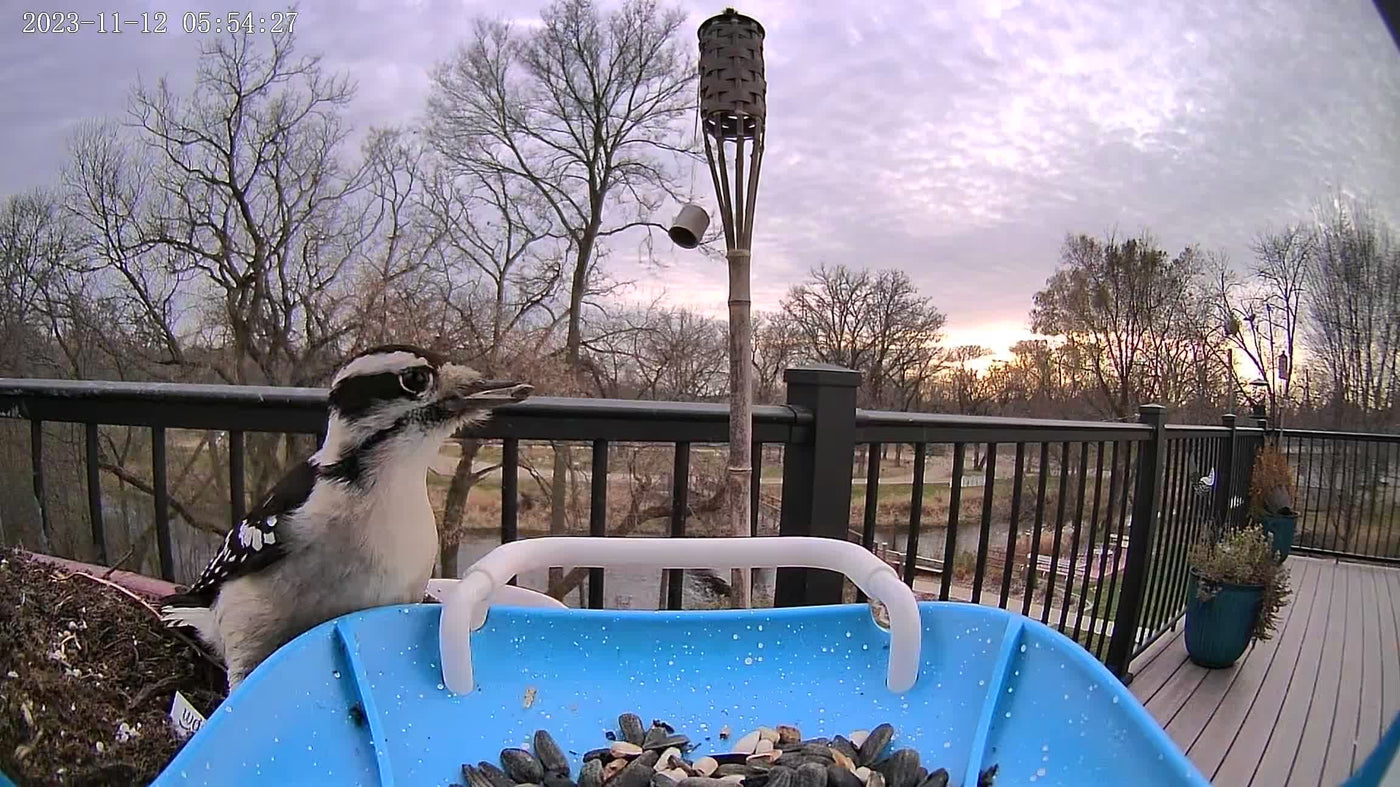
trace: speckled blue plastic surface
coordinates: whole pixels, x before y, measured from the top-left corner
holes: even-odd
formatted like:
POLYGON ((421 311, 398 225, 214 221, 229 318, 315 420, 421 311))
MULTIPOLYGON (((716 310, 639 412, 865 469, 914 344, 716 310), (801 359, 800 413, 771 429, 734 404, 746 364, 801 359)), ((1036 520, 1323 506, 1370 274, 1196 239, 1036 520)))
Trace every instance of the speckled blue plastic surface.
POLYGON ((927 768, 947 767, 955 784, 975 785, 979 769, 998 764, 996 784, 1177 786, 1208 784, 1136 700, 1100 663, 1069 639, 1034 621, 994 608, 956 603, 923 603, 922 665, 916 687, 900 696, 885 688, 888 633, 874 623, 865 605, 703 612, 676 612, 494 608, 473 639, 478 689, 459 697, 442 688, 438 654, 438 604, 382 608, 346 616, 308 632, 272 656, 219 708, 163 773, 156 785, 362 784, 443 785, 461 781, 461 763, 496 759, 503 746, 526 746, 534 729, 545 728, 569 751, 576 776, 583 752, 601 746, 622 711, 665 720, 690 737, 700 752, 728 751, 733 742, 718 739, 725 725, 738 737, 758 725, 795 724, 806 737, 827 736, 890 722, 897 730, 894 746, 918 748, 927 768), (350 709, 359 701, 367 717, 359 724, 350 709))

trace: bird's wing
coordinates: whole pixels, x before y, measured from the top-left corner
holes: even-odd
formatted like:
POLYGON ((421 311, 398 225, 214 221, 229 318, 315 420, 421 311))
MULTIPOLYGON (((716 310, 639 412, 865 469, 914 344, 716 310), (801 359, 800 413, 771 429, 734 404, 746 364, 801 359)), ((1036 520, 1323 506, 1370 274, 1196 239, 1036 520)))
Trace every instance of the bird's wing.
POLYGON ((205 607, 212 603, 222 583, 255 573, 275 563, 288 552, 282 532, 278 528, 279 521, 301 507, 309 498, 317 476, 316 466, 305 460, 289 471, 262 502, 226 534, 220 549, 188 591, 165 601, 169 605, 187 605, 194 603, 205 607))

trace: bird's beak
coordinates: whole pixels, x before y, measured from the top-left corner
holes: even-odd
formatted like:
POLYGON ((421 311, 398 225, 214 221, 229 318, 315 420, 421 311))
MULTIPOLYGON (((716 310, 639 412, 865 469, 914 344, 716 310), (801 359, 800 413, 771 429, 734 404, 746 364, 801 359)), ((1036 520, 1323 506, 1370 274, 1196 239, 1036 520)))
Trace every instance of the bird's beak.
POLYGON ((449 413, 464 413, 475 410, 487 410, 500 405, 523 400, 533 392, 533 386, 516 381, 484 379, 468 368, 454 364, 445 364, 441 370, 441 391, 439 402, 449 413))
POLYGON ((479 379, 463 387, 465 398, 474 402, 504 403, 521 401, 530 396, 533 391, 533 385, 512 381, 479 379))

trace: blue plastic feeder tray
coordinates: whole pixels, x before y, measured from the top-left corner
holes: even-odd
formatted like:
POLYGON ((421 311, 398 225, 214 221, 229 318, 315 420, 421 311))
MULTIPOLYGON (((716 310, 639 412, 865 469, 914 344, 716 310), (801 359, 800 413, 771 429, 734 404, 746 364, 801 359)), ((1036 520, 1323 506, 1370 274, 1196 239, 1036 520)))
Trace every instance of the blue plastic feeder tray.
POLYGON ((895 748, 915 747, 927 768, 947 767, 954 783, 974 787, 980 770, 997 765, 996 785, 1209 785, 1120 681, 1073 641, 1033 620, 998 609, 962 603, 918 603, 889 566, 855 544, 826 539, 784 537, 696 540, 544 538, 513 542, 489 553, 443 591, 442 603, 379 608, 345 616, 306 632, 262 663, 181 750, 155 785, 444 785, 463 782, 461 764, 496 760, 502 747, 526 746, 535 729, 547 729, 569 753, 576 777, 583 752, 606 744, 604 734, 624 711, 667 721, 695 744, 693 756, 730 750, 736 738, 761 725, 792 724, 809 737, 838 735, 888 722, 896 728, 895 748), (549 566, 708 568, 801 566, 841 571, 885 608, 890 626, 877 622, 868 605, 691 612, 574 610, 505 582, 522 571, 549 566))

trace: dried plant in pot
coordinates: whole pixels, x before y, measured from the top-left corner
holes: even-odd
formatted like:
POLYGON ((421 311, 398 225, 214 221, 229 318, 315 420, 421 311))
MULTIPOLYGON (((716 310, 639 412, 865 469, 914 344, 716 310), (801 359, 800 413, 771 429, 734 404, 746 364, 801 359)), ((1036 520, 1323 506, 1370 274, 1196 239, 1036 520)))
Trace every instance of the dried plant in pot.
POLYGON ((1298 513, 1292 506, 1296 496, 1295 474, 1294 470, 1276 444, 1268 443, 1261 448, 1256 455, 1250 477, 1249 498, 1249 513, 1252 520, 1262 526, 1272 537, 1272 548, 1279 562, 1285 560, 1290 552, 1297 525, 1298 513))
POLYGON ((1210 668, 1222 668, 1232 666, 1252 643, 1272 638, 1279 614, 1290 594, 1288 569, 1274 559, 1271 536, 1259 525, 1252 526, 1231 530, 1220 536, 1195 545, 1188 554, 1189 578, 1185 633, 1188 655, 1194 663, 1210 668))

